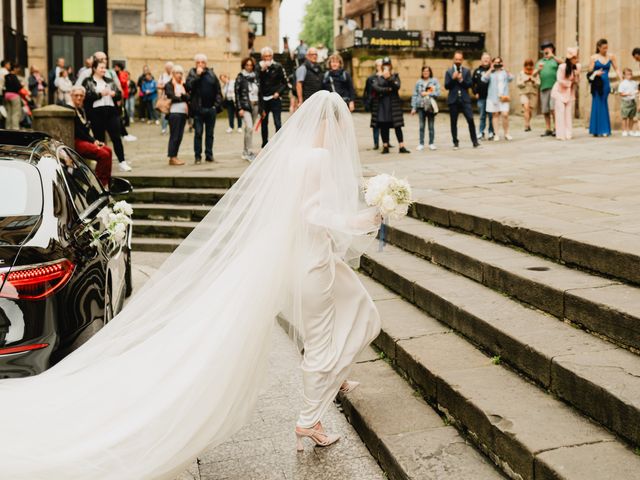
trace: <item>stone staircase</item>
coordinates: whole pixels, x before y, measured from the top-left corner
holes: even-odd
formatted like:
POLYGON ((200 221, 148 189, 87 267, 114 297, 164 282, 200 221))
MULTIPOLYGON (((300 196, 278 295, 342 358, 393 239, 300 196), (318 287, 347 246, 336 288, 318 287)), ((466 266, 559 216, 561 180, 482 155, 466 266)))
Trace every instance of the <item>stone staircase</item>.
MULTIPOLYGON (((381 312, 383 328, 372 349, 355 365, 351 376, 363 384, 353 392, 340 398, 344 411, 390 479, 511 479, 533 480, 640 480, 640 288, 640 250, 617 237, 566 231, 565 226, 533 214, 524 226, 503 212, 488 212, 477 205, 444 201, 441 197, 413 205, 411 216, 389 226, 383 252, 375 246, 361 259, 361 277, 381 312)), ((135 204, 134 250, 172 251, 223 194, 235 179, 191 177, 161 179, 141 176, 131 179, 136 189, 128 200, 135 204)))
POLYGON ((133 205, 134 213, 133 239, 132 244, 134 251, 172 252, 217 202, 237 178, 196 175, 187 175, 171 177, 129 174, 125 177, 132 183, 135 190, 124 198, 133 205))

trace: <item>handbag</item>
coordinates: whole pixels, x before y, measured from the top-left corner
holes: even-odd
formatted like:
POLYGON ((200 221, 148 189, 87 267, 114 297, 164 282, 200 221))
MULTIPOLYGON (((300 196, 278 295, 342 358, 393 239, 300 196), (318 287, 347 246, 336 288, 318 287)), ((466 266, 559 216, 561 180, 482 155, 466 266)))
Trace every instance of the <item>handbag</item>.
POLYGON ((157 99, 155 107, 158 111, 164 114, 165 114, 169 113, 172 101, 167 96, 163 95, 157 99))

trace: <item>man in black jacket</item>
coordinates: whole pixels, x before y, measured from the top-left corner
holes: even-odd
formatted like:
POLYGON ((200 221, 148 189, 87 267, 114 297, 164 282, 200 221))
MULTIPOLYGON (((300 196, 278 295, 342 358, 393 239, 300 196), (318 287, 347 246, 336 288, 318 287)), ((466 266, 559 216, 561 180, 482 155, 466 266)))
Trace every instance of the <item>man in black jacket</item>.
POLYGON ((481 65, 474 70, 472 77, 472 89, 476 99, 480 117, 479 132, 481 141, 484 139, 484 132, 488 123, 488 139, 491 140, 494 135, 493 124, 491 118, 491 114, 486 111, 486 101, 488 93, 488 83, 481 80, 482 76, 486 71, 490 69, 491 63, 491 57, 488 52, 483 52, 481 59, 481 65))
POLYGON ((281 98, 287 89, 287 84, 286 75, 283 67, 280 63, 273 61, 273 50, 269 47, 264 47, 261 51, 261 59, 258 70, 260 92, 259 93, 259 104, 262 117, 261 131, 262 139, 262 147, 264 147, 268 141, 268 127, 269 113, 272 113, 276 132, 281 128, 281 115, 282 107, 281 98))
POLYGON ((445 87, 449 92, 447 101, 450 112, 450 123, 454 149, 458 150, 459 146, 457 127, 458 114, 462 113, 466 119, 469 129, 471 139, 474 147, 478 147, 479 145, 476 134, 471 103, 471 98, 468 91, 472 84, 472 80, 470 70, 462 65, 464 59, 462 51, 456 51, 453 58, 454 65, 446 71, 445 78, 445 87))
POLYGON ((303 101, 308 99, 312 95, 318 91, 323 89, 322 85, 323 73, 319 64, 317 63, 318 53, 316 48, 312 47, 308 49, 305 62, 296 70, 296 91, 298 98, 298 107, 302 105, 303 101))
POLYGON ((190 112, 194 120, 194 143, 195 163, 200 164, 202 157, 202 135, 204 129, 205 139, 205 160, 213 163, 213 147, 215 122, 217 113, 222 110, 222 95, 220 83, 214 72, 207 67, 207 57, 203 54, 197 54, 194 59, 195 67, 190 70, 185 83, 186 89, 190 96, 190 112))

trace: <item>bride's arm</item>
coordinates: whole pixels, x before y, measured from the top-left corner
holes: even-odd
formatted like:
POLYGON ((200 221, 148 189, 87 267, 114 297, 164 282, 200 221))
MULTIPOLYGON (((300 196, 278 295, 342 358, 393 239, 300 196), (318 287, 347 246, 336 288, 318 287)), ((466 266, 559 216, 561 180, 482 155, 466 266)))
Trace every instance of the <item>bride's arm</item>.
POLYGON ((321 149, 315 149, 313 153, 307 157, 307 161, 304 168, 304 185, 301 206, 303 217, 307 223, 343 233, 355 235, 362 235, 374 232, 379 228, 382 219, 376 206, 352 212, 352 205, 338 205, 331 202, 332 197, 328 192, 335 183, 326 170, 323 177, 323 169, 328 151, 321 149))

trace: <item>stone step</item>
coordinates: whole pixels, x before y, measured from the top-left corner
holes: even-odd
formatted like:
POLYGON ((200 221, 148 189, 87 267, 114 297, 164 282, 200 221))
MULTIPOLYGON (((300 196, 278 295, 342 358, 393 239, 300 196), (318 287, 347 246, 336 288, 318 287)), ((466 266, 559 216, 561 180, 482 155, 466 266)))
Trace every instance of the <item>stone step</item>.
MULTIPOLYGON (((387 361, 408 378, 426 400, 437 409, 511 478, 530 480, 581 480, 640 479, 640 457, 605 429, 577 412, 568 405, 548 394, 479 350, 445 324, 441 323, 368 277, 363 277, 363 283, 375 301, 381 316, 383 330, 374 343, 387 356, 387 361)), ((398 437, 399 448, 404 448, 405 456, 412 456, 415 448, 410 436, 398 437)), ((392 413, 405 407, 385 401, 385 407, 392 413)), ((361 377, 374 384, 364 388, 361 395, 376 387, 377 378, 361 377)), ((346 396, 346 400, 358 404, 358 389, 346 396)), ((368 424, 375 425, 373 415, 369 415, 368 424)), ((456 285, 445 285, 456 293, 456 285)), ((464 478, 485 478, 472 475, 464 478)), ((617 415, 618 411, 612 410, 611 415, 617 415)), ((421 278, 426 278, 430 273, 426 272, 421 278)), ((352 378, 358 379, 356 370, 352 378)), ((414 478, 440 478, 426 476, 414 478)))
MULTIPOLYGON (((360 386, 346 395, 339 396, 345 414, 389 479, 422 479, 453 480, 470 479, 495 480, 505 478, 488 459, 479 454, 451 425, 446 425, 441 417, 426 403, 415 392, 389 365, 380 359, 373 361, 364 361, 354 365, 350 375, 351 379, 361 382, 360 386)), ((371 349, 369 356, 377 359, 377 354, 371 349)))
POLYGON ((194 204, 212 207, 220 200, 227 190, 223 189, 205 188, 190 188, 151 187, 147 188, 137 188, 122 198, 131 203, 143 203, 194 204))
POLYGON ((132 238, 132 248, 134 251, 157 252, 164 252, 171 253, 176 249, 181 242, 181 239, 165 238, 132 238))
POLYGON ((126 179, 131 182, 135 189, 142 188, 156 187, 171 188, 186 188, 190 189, 195 188, 228 189, 237 181, 237 177, 214 176, 206 174, 202 175, 192 174, 177 174, 172 176, 162 175, 154 175, 142 174, 134 172, 118 174, 118 176, 126 179))
POLYGON ((199 222, 210 211, 210 207, 198 205, 188 205, 181 204, 177 205, 167 204, 150 204, 142 203, 140 204, 132 204, 134 219, 164 220, 181 221, 192 221, 199 222))
POLYGON ((640 247, 639 236, 629 233, 603 229, 599 227, 569 222, 529 213, 525 216, 516 211, 504 208, 490 207, 479 204, 476 200, 456 198, 445 195, 431 195, 429 199, 416 202, 411 210, 411 215, 418 219, 430 221, 442 226, 460 229, 494 241, 520 247, 532 253, 543 255, 554 260, 640 285, 640 247))
POLYGON ((473 236, 438 227, 412 218, 406 218, 387 227, 386 240, 403 249, 438 264, 562 319, 566 319, 587 329, 626 346, 640 349, 640 289, 564 266, 555 262, 473 236))
POLYGON ((178 239, 179 240, 186 238, 198 224, 198 222, 184 221, 147 220, 133 220, 133 238, 145 237, 178 239))
POLYGON ((564 323, 549 315, 521 304, 470 279, 444 269, 395 247, 387 245, 382 253, 372 249, 362 259, 362 270, 409 301, 466 337, 491 355, 495 356, 544 388, 588 415, 634 444, 640 446, 640 357, 611 343, 564 323))

